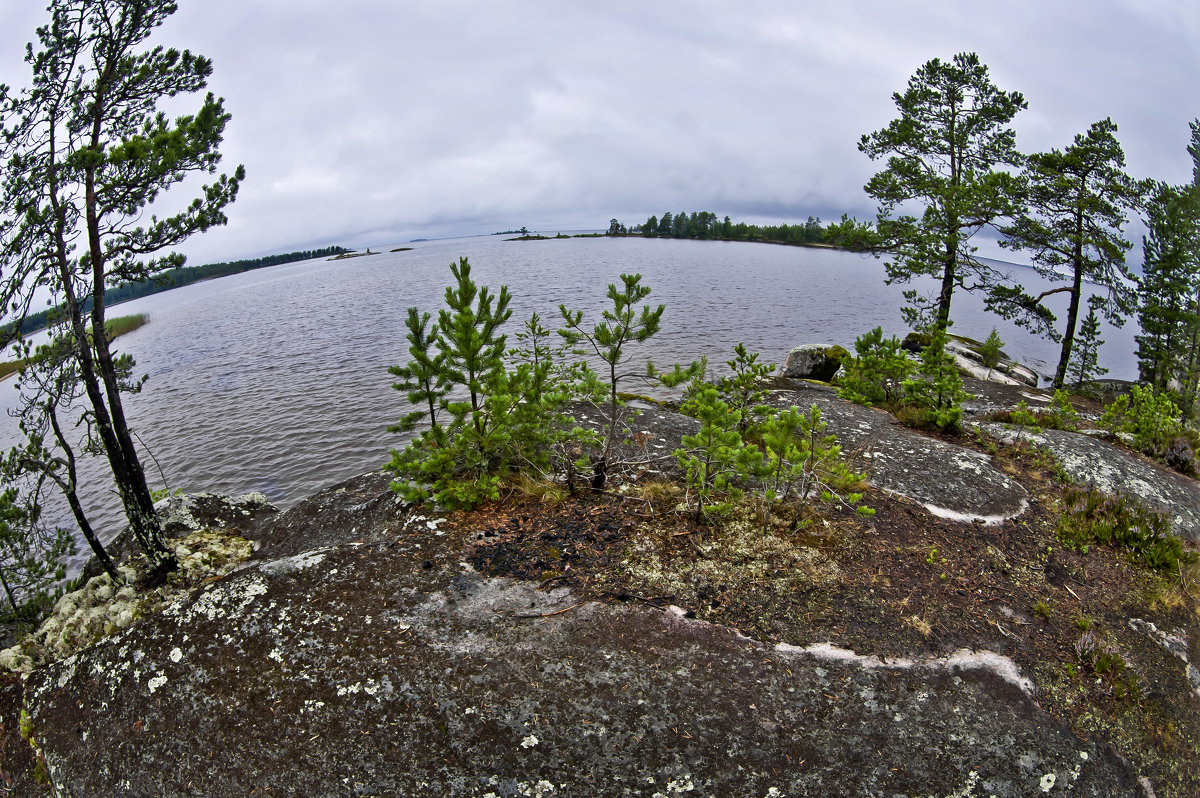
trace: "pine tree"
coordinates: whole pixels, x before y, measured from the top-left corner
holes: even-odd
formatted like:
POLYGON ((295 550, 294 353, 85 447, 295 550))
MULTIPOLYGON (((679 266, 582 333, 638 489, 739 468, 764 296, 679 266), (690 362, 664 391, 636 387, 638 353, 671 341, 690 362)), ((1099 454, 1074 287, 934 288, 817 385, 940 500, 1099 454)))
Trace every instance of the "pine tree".
POLYGON ((1005 168, 1021 163, 1010 121, 1028 104, 1019 92, 1003 92, 992 83, 987 68, 974 53, 960 53, 947 63, 935 58, 921 66, 910 80, 906 92, 892 95, 900 115, 885 128, 862 137, 858 148, 873 160, 885 158, 888 165, 868 182, 864 190, 878 202, 876 251, 894 256, 885 263, 889 282, 908 283, 923 276, 941 281, 937 297, 927 298, 906 290, 905 321, 916 327, 932 321, 943 328, 949 324, 953 289, 968 286, 988 292, 1003 279, 997 271, 975 256, 971 240, 976 232, 1017 211, 1019 183, 1005 168), (912 202, 924 207, 919 217, 906 212, 912 202))
POLYGON ((395 389, 404 392, 408 401, 415 406, 425 405, 425 409, 415 410, 404 417, 399 424, 387 427, 390 432, 410 432, 426 417, 431 427, 439 427, 438 413, 442 399, 448 394, 450 386, 445 370, 446 356, 440 349, 439 330, 437 322, 430 328, 430 313, 420 313, 416 307, 410 307, 407 312, 406 325, 408 331, 406 337, 410 344, 409 349, 412 360, 404 366, 389 366, 389 372, 401 380, 391 386, 395 389))
POLYGON ((74 552, 74 543, 65 530, 47 528, 40 520, 40 506, 21 497, 15 488, 9 487, 0 492, 0 588, 15 617, 23 601, 45 590, 65 575, 64 558, 74 552))
POLYGON ((1194 302, 1200 289, 1200 234, 1195 203, 1187 190, 1159 183, 1147 207, 1147 235, 1143 240, 1143 275, 1140 286, 1139 322, 1143 333, 1137 336, 1139 368, 1142 380, 1159 390, 1165 390, 1172 381, 1181 382, 1191 358, 1191 334, 1200 321, 1194 302))
POLYGON ((962 402, 971 397, 964 389, 955 357, 945 350, 949 337, 942 328, 935 325, 931 330, 929 343, 923 348, 915 376, 902 382, 906 397, 905 402, 926 412, 929 420, 939 428, 949 430, 957 429, 962 416, 962 402))
POLYGON ((1096 311, 1096 303, 1089 301, 1089 311, 1081 326, 1066 373, 1067 380, 1074 384, 1076 392, 1082 391, 1084 385, 1107 373, 1108 369, 1099 366, 1099 348, 1105 343, 1100 337, 1100 323, 1096 311))
POLYGON ((900 398, 903 382, 911 375, 914 365, 904 352, 899 338, 894 336, 884 339, 882 327, 877 327, 856 339, 855 346, 857 356, 845 364, 845 373, 838 381, 838 395, 859 404, 870 405, 890 404, 900 398))
POLYGON ((639 313, 635 305, 651 294, 651 288, 641 285, 641 274, 621 274, 622 287, 609 283, 607 294, 613 307, 602 312, 602 321, 588 330, 583 328, 582 311, 572 311, 560 303, 560 312, 565 325, 557 331, 579 356, 598 358, 606 369, 607 413, 604 443, 593 465, 592 490, 599 491, 603 489, 618 437, 623 403, 620 398, 619 382, 633 375, 620 370, 629 355, 628 347, 647 341, 658 332, 665 306, 661 304, 654 309, 647 305, 642 306, 639 313))
POLYGON ((506 286, 502 286, 498 296, 493 296, 488 287, 478 288, 470 276, 471 267, 466 257, 462 257, 457 265, 450 266, 456 284, 445 289, 445 308, 439 311, 438 328, 443 346, 444 368, 447 380, 467 387, 470 403, 448 403, 447 408, 453 415, 468 414, 477 433, 483 436, 487 424, 482 399, 486 386, 503 373, 506 338, 498 329, 512 316, 508 307, 511 297, 506 286))
POLYGON ((1118 127, 1109 118, 1092 124, 1086 133, 1075 136, 1073 144, 1064 151, 1054 150, 1028 156, 1026 174, 1029 212, 1023 213, 1001 231, 1007 236, 1004 246, 1029 251, 1035 269, 1046 279, 1067 282, 1033 297, 1018 291, 1006 295, 1014 308, 1037 309, 1048 295, 1067 294, 1069 301, 1067 314, 1061 335, 1061 350, 1053 381, 1055 389, 1063 386, 1084 296, 1083 284, 1086 280, 1104 290, 1096 306, 1110 323, 1120 326, 1136 305, 1135 280, 1124 259, 1131 245, 1122 234, 1127 212, 1138 206, 1144 186, 1126 175, 1124 151, 1115 136, 1118 127))
POLYGON ((721 399, 715 385, 702 385, 682 407, 682 411, 700 420, 701 427, 695 434, 682 436, 682 447, 674 452, 695 498, 695 519, 698 523, 708 516, 722 513, 728 509, 730 500, 740 495, 744 481, 748 478, 756 460, 761 461, 762 457, 754 447, 747 446, 738 430, 741 414, 721 399))
POLYGON ((178 565, 158 522, 142 464, 124 413, 114 352, 105 335, 90 336, 89 329, 104 330, 108 287, 122 282, 143 280, 183 263, 183 258, 168 252, 193 234, 227 222, 223 209, 234 200, 244 171, 241 167, 203 187, 195 201, 167 205, 182 210, 161 218, 148 209, 188 176, 214 174, 221 157, 218 149, 229 117, 220 100, 208 93, 196 114, 169 119, 158 107, 204 89, 213 66, 209 60, 186 51, 147 46, 147 40, 177 8, 170 0, 128 0, 106 4, 89 0, 51 0, 49 23, 37 30, 38 48, 30 47, 27 58, 34 74, 30 90, 4 99, 0 120, 6 170, 0 201, 0 260, 6 267, 0 286, 0 308, 12 314, 15 328, 30 311, 36 290, 47 289, 62 308, 90 408, 90 417, 105 453, 135 541, 147 559, 150 581, 161 580, 178 565))

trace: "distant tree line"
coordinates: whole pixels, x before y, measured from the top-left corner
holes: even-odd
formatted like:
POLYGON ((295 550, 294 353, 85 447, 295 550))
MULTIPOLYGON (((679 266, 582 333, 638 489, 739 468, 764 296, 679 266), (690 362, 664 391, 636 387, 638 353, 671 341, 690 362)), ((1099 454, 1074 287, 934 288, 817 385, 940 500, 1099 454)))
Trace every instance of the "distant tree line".
POLYGON ((785 225, 757 225, 740 222, 734 223, 727 214, 722 220, 714 213, 708 211, 672 214, 669 210, 660 217, 653 215, 643 224, 628 228, 617 219, 610 219, 608 235, 638 234, 648 237, 658 237, 747 241, 793 244, 808 244, 825 243, 826 229, 818 217, 809 216, 805 224, 785 225))
MULTIPOLYGON (((272 255, 259 258, 209 264, 193 267, 178 267, 164 271, 146 280, 124 282, 106 290, 106 303, 111 305, 172 289, 196 282, 267 267, 344 253, 350 251, 340 245, 323 248, 272 255)), ((61 318, 62 309, 57 306, 40 312, 28 314, 16 330, 12 324, 0 328, 0 342, 8 342, 18 332, 23 335, 48 327, 61 318)), ((91 311, 91 296, 82 299, 81 310, 85 314, 91 311)))

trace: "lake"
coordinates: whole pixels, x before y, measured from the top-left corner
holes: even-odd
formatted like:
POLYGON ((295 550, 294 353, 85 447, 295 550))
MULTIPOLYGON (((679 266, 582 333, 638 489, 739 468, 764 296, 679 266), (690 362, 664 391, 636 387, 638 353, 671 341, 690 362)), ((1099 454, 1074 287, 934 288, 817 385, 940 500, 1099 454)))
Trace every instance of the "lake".
MULTIPOLYGON (((781 363, 789 349, 803 343, 838 343, 851 349, 855 337, 877 325, 902 337, 902 287, 884 285, 882 263, 854 253, 763 244, 631 238, 589 238, 518 242, 490 236, 414 243, 412 251, 286 264, 196 284, 115 306, 110 315, 148 313, 149 324, 117 340, 116 348, 137 358, 137 372, 150 375, 141 394, 125 399, 129 421, 150 456, 143 459, 152 486, 232 493, 260 491, 284 508, 328 485, 382 465, 405 438, 385 431, 408 411, 386 367, 407 361, 404 318, 409 305, 436 313, 451 277, 449 263, 467 255, 475 282, 497 289, 505 283, 513 294, 509 341, 532 311, 539 312, 546 327, 557 328, 559 303, 585 311, 585 324, 606 306, 604 291, 623 272, 638 272, 653 291, 648 301, 666 304, 661 333, 635 354, 661 365, 703 357, 720 367, 740 341, 768 362, 781 363)), ((953 302, 954 333, 982 339, 996 326, 1009 354, 1045 374, 1056 365, 1059 346, 985 313, 977 299, 959 292, 953 302)), ((111 538, 122 524, 120 508, 104 463, 93 458, 82 467, 82 499, 103 539, 111 538)), ((1137 378, 1133 322, 1119 330, 1104 326, 1101 361, 1115 378, 1137 378)), ((19 440, 16 424, 7 414, 0 421, 0 444, 7 448, 19 440)), ((1032 290, 1045 286, 1032 269, 1011 267, 1032 290)), ((49 519, 73 529, 65 504, 47 509, 49 519)), ((15 406, 13 379, 0 383, 0 404, 15 406)))

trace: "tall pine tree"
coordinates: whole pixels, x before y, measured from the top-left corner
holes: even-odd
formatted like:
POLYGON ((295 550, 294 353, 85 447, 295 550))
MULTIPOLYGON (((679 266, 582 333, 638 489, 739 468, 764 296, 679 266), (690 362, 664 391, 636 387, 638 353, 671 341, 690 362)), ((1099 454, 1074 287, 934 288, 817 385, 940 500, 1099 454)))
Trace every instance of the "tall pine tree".
POLYGON ((940 290, 935 297, 921 297, 917 291, 906 291, 905 320, 916 327, 934 323, 943 328, 949 325, 951 300, 955 289, 980 290, 987 294, 1003 281, 1003 275, 974 256, 973 234, 1018 211, 1019 181, 1005 168, 1021 163, 1010 122, 1027 104, 1020 92, 1006 92, 996 88, 976 53, 960 53, 947 63, 935 58, 920 67, 909 82, 906 92, 892 95, 900 116, 885 128, 863 136, 858 148, 873 160, 884 158, 887 165, 866 184, 865 191, 878 202, 876 250, 891 257, 886 263, 888 282, 908 283, 923 275, 940 281, 940 290), (919 217, 906 212, 913 204, 923 208, 919 217))
POLYGON ((1110 323, 1120 325, 1136 306, 1135 279, 1125 263, 1125 255, 1131 245, 1121 234, 1127 212, 1138 205, 1143 187, 1126 174, 1124 152, 1115 136, 1117 126, 1108 118, 1092 124, 1086 133, 1075 136, 1074 143, 1063 152, 1057 149, 1028 156, 1026 173, 1029 209, 1002 230, 1007 237, 1006 246, 1030 252, 1035 270, 1049 280, 1067 282, 1032 297, 1020 297, 1017 306, 1037 309, 1048 295, 1066 294, 1069 299, 1067 315, 1061 335, 1062 347, 1052 386, 1062 388, 1084 296, 1083 285, 1086 280, 1104 289, 1104 297, 1098 306, 1110 323))
POLYGON ((1139 319, 1143 333, 1136 337, 1141 380, 1163 391, 1173 382, 1182 382, 1195 363, 1193 339, 1200 317, 1196 311, 1196 299, 1200 286, 1200 259, 1196 204, 1188 189, 1159 184, 1147 208, 1146 222, 1149 234, 1143 238, 1143 276, 1141 281, 1139 319))

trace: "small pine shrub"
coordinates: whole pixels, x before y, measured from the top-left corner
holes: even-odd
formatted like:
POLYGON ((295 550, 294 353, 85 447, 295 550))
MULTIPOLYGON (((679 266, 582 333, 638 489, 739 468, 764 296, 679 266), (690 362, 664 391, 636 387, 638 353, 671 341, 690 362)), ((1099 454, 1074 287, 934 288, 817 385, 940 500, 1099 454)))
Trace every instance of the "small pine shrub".
POLYGON ((884 339, 882 327, 877 327, 855 340, 856 357, 845 361, 845 373, 838 381, 838 393, 841 397, 862 405, 889 405, 899 400, 902 394, 902 383, 913 373, 914 365, 902 348, 902 342, 895 336, 884 339))
POLYGON ((926 423, 947 431, 958 431, 963 412, 962 402, 972 397, 964 389, 955 358, 946 349, 948 337, 944 329, 936 326, 929 335, 929 341, 922 351, 916 374, 902 383, 906 403, 920 410, 926 423))
POLYGON ((733 374, 720 380, 715 384, 719 398, 727 404, 730 409, 740 414, 738 426, 739 431, 744 434, 754 425, 766 417, 768 409, 763 403, 767 393, 763 382, 772 375, 775 369, 775 364, 764 364, 758 362, 759 353, 748 353, 744 344, 739 342, 735 348, 735 359, 726 362, 733 374))
POLYGON ((819 407, 814 403, 807 414, 795 407, 780 411, 763 424, 761 434, 765 460, 761 474, 764 504, 768 515, 771 506, 778 502, 787 502, 794 496, 802 510, 809 501, 816 500, 853 508, 859 516, 868 517, 874 514, 874 510, 861 504, 862 499, 861 488, 866 480, 865 474, 855 473, 845 464, 835 435, 824 434, 827 426, 821 419, 819 407))
POLYGON ((756 460, 762 460, 756 449, 747 446, 738 430, 742 415, 722 400, 716 387, 709 384, 697 389, 682 408, 685 413, 699 419, 702 428, 695 434, 682 436, 683 447, 675 451, 680 467, 684 469, 688 486, 695 502, 695 517, 698 522, 708 517, 723 515, 730 509, 730 502, 742 494, 742 486, 750 475, 756 460))
POLYGON ((1078 414, 1070 402, 1067 393, 1061 389, 1055 391, 1052 401, 1046 413, 1041 416, 1040 422, 1044 427, 1068 431, 1076 431, 1078 427, 1078 414))
POLYGON ((1119 397, 1108 407, 1098 423, 1100 427, 1113 433, 1126 433, 1133 436, 1135 446, 1150 456, 1163 458, 1172 440, 1182 431, 1182 419, 1180 411, 1168 395, 1162 393, 1156 394, 1151 388, 1134 385, 1128 394, 1119 397))
POLYGON ((1015 427, 1018 439, 1026 429, 1031 433, 1036 434, 1041 433, 1041 428, 1038 424, 1039 419, 1037 415, 1031 411, 1024 398, 1008 413, 1009 427, 1015 427))
POLYGON ((978 349, 983 365, 990 371, 998 366, 1002 355, 1002 350, 1004 345, 998 334, 996 328, 993 328, 987 339, 980 345, 978 349))

